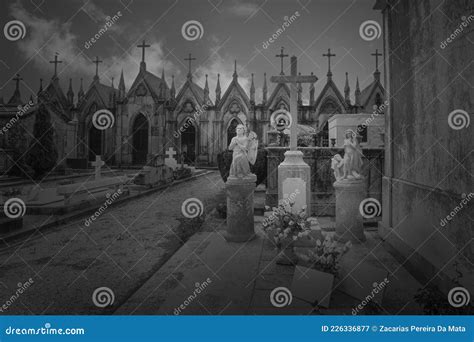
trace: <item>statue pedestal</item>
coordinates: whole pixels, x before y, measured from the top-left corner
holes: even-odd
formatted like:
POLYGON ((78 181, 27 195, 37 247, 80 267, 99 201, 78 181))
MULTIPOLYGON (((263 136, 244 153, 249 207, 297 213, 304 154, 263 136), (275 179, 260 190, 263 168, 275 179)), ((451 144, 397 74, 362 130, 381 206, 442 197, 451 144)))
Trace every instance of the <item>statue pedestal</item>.
POLYGON ((363 218, 359 210, 359 205, 366 196, 365 181, 364 179, 353 179, 349 180, 342 180, 336 181, 333 185, 335 189, 336 203, 336 227, 335 240, 342 242, 346 242, 349 240, 354 243, 360 243, 366 241, 366 238, 364 234, 363 218))
POLYGON ((278 167, 278 199, 283 200, 288 196, 294 203, 293 210, 298 211, 304 206, 306 206, 306 213, 309 217, 311 214, 311 197, 310 166, 303 161, 303 153, 300 151, 291 151, 285 152, 285 159, 278 167))
POLYGON ((255 174, 251 174, 246 177, 240 178, 229 176, 225 185, 227 201, 227 230, 224 234, 225 239, 230 242, 245 242, 255 238, 254 223, 254 214, 253 197, 257 178, 255 174))

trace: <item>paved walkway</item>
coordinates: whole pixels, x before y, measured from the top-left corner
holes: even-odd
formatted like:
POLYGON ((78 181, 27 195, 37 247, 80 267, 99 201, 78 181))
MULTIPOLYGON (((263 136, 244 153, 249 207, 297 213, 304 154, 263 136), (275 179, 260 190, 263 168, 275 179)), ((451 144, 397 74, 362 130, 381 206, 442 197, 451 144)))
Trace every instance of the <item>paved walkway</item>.
MULTIPOLYGON (((372 292, 374 281, 381 283, 387 275, 389 282, 379 299, 380 304, 374 302, 366 304, 359 314, 421 314, 420 308, 413 302, 413 296, 420 285, 385 249, 375 230, 366 232, 367 242, 353 247, 343 258, 339 277, 334 280, 334 291, 326 293, 330 300, 328 308, 318 308, 301 298, 292 286, 295 278, 295 267, 276 265, 277 253, 273 246, 258 227, 263 217, 255 216, 258 239, 245 243, 227 243, 222 236, 225 225, 223 220, 208 221, 205 231, 195 235, 157 272, 117 310, 115 314, 160 314, 164 315, 191 314, 205 315, 280 314, 352 314, 352 310, 362 303, 362 299, 372 292), (270 301, 271 291, 278 287, 287 287, 292 293, 293 298, 290 305, 276 308, 270 301)), ((310 291, 318 286, 318 282, 312 283, 307 275, 299 275, 301 282, 308 282, 310 291)), ((323 226, 332 227, 331 221, 327 218, 323 226)), ((334 234, 328 231, 323 234, 334 234)))
POLYGON ((104 314, 113 312, 147 281, 182 244, 181 237, 187 234, 182 229, 193 229, 189 219, 184 218, 181 211, 182 202, 191 197, 197 198, 204 204, 204 210, 208 211, 222 201, 223 183, 217 171, 200 178, 171 187, 147 196, 108 209, 89 228, 84 225, 85 218, 43 231, 39 231, 7 248, 0 249, 0 286, 2 295, 0 307, 9 300, 8 308, 0 314, 104 314), (104 308, 93 305, 92 294, 99 287, 109 287, 114 293, 114 305, 104 308), (10 300, 17 291, 19 285, 25 284, 30 277, 35 282, 17 298, 10 300))

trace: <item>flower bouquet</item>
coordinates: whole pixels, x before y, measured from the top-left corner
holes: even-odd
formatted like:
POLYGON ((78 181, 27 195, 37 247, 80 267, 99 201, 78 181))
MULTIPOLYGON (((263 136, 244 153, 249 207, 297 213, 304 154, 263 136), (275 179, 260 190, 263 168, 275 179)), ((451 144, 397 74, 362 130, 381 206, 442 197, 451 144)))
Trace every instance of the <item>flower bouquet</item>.
POLYGON ((308 236, 310 232, 310 222, 306 214, 306 208, 303 207, 300 211, 293 210, 294 202, 284 200, 276 207, 272 208, 272 212, 270 216, 266 217, 262 225, 264 230, 270 238, 273 238, 273 240, 280 251, 277 261, 278 264, 289 265, 295 265, 298 259, 293 250, 294 241, 300 238, 308 236))
POLYGON ((341 246, 328 235, 323 241, 318 239, 314 248, 310 249, 305 253, 297 253, 298 258, 310 267, 320 271, 332 274, 336 277, 338 272, 340 259, 352 246, 350 241, 341 246))

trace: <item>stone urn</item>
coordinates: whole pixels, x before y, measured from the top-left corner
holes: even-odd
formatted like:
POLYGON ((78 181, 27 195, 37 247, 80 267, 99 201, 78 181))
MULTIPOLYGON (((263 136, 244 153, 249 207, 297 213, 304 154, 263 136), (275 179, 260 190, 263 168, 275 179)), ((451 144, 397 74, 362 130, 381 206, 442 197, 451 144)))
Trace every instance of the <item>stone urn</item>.
POLYGON ((298 258, 294 251, 294 242, 295 242, 292 237, 293 236, 290 236, 281 241, 281 245, 280 245, 276 263, 280 265, 296 265, 298 261, 298 258))

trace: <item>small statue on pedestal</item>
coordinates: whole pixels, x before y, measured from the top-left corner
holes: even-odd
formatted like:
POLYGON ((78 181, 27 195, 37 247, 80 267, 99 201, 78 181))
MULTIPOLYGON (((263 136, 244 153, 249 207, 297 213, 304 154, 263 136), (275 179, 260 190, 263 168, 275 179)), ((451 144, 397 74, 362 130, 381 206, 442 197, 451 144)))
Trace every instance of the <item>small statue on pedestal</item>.
POLYGON ((236 127, 237 136, 233 137, 229 146, 229 150, 233 150, 233 158, 226 184, 227 210, 227 229, 224 236, 227 241, 236 242, 245 242, 255 238, 254 224, 253 195, 256 185, 257 176, 251 173, 249 164, 254 164, 257 156, 258 141, 255 132, 250 132, 247 136, 245 126, 241 124, 236 127))
POLYGON ((332 159, 331 167, 334 171, 334 175, 337 181, 344 180, 358 180, 363 178, 361 174, 362 164, 362 152, 355 132, 349 129, 345 131, 344 148, 344 159, 337 153, 332 159))
POLYGON ((229 174, 230 177, 244 178, 251 174, 249 163, 253 165, 255 163, 257 155, 258 143, 257 137, 255 133, 251 131, 247 136, 245 125, 239 124, 236 128, 237 137, 233 137, 229 146, 229 150, 233 150, 233 158, 229 174))

